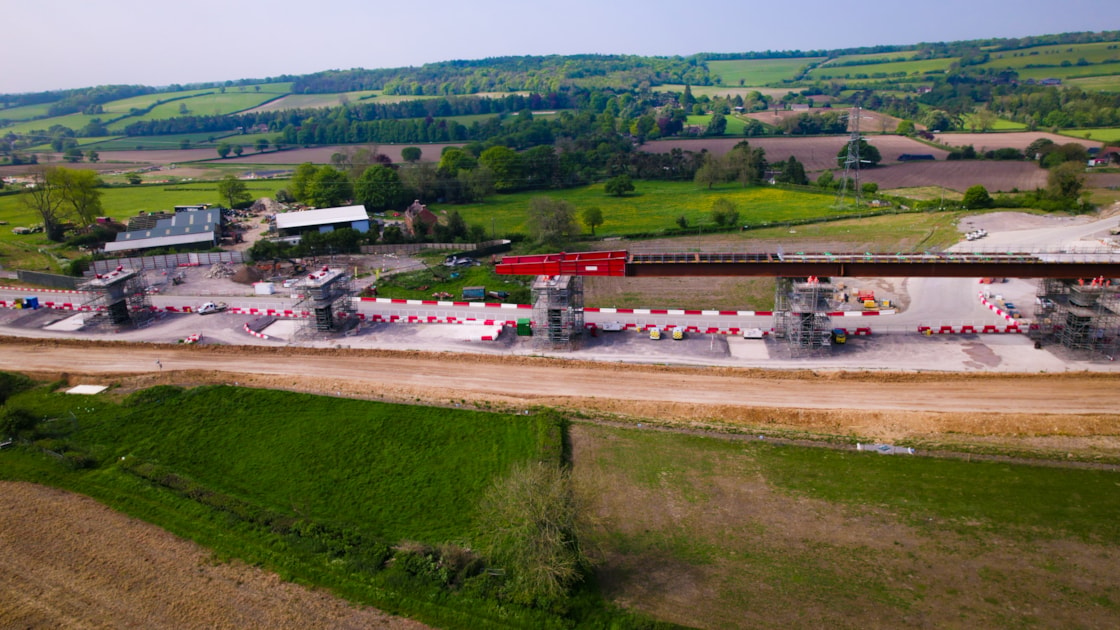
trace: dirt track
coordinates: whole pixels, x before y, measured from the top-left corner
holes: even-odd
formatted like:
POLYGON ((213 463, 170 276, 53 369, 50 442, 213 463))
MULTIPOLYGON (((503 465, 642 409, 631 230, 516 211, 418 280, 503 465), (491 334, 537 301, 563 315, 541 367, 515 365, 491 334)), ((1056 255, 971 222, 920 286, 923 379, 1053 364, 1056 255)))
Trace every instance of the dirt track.
POLYGON ((717 422, 888 438, 958 433, 980 436, 1120 436, 1120 414, 1116 413, 1114 395, 1120 376, 1107 374, 993 375, 925 373, 795 372, 717 368, 698 369, 652 365, 628 365, 533 358, 411 352, 217 346, 193 347, 35 340, 7 338, 0 347, 0 360, 24 371, 70 375, 72 382, 119 382, 125 378, 134 386, 166 382, 199 383, 232 383, 375 399, 442 404, 467 401, 499 405, 514 409, 543 405, 670 422, 717 422))

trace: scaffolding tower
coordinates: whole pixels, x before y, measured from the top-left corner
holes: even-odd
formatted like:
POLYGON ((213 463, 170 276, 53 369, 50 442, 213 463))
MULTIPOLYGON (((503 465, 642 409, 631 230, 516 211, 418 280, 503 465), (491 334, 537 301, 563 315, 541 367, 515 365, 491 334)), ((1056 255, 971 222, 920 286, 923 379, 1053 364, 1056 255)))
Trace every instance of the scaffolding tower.
POLYGON ((142 273, 119 266, 115 270, 105 273, 98 273, 81 285, 80 290, 88 292, 91 297, 83 306, 94 315, 85 324, 91 326, 107 325, 119 330, 131 327, 139 328, 148 325, 155 315, 142 273))
POLYGON ((573 350, 577 349, 584 327, 583 277, 579 276, 549 276, 541 275, 536 278, 531 288, 534 327, 533 331, 534 345, 539 348, 573 350))
POLYGON ((1115 356, 1120 339, 1120 286, 1114 285, 1100 277, 1087 282, 1083 280, 1046 279, 1041 282, 1037 295, 1035 313, 1036 328, 1033 332, 1037 338, 1051 340, 1069 349, 1110 356, 1115 356))
POLYGON ((778 277, 776 285, 774 319, 774 329, 776 338, 786 340, 792 355, 797 356, 821 352, 831 347, 832 324, 829 314, 836 287, 827 279, 778 277))
POLYGON ((324 266, 319 270, 308 274, 294 285, 300 297, 293 307, 296 312, 305 312, 309 315, 301 319, 302 325, 297 331, 297 336, 307 338, 347 331, 358 324, 353 303, 354 292, 350 278, 343 269, 334 269, 324 266))

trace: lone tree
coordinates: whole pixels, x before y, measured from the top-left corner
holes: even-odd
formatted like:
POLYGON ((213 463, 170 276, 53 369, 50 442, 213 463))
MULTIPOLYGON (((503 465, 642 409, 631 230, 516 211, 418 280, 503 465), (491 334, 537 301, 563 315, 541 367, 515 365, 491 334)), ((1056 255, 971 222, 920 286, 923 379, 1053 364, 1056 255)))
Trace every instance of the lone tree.
MULTIPOLYGON (((878 149, 861 138, 858 145, 858 153, 861 168, 868 166, 875 167, 881 162, 881 155, 878 149)), ((847 159, 849 150, 849 145, 845 144, 837 154, 837 162, 839 167, 843 168, 847 159)))
POLYGON ((596 227, 603 224, 604 220, 602 212, 597 206, 592 206, 584 209, 581 213, 581 219, 585 226, 586 226, 590 229, 592 236, 594 236, 596 227))
POLYGON ((968 188, 963 197, 963 204, 968 209, 982 209, 992 207, 993 201, 990 195, 984 186, 980 185, 975 185, 968 188))
POLYGON ((251 201, 252 197, 248 192, 246 184, 242 181, 232 174, 228 174, 219 181, 217 189, 222 198, 227 201, 230 208, 234 208, 243 203, 251 201))
POLYGON ((413 146, 401 148, 401 156, 403 160, 409 163, 414 163, 420 160, 422 155, 422 152, 420 148, 413 146))
POLYGON ((568 473, 555 464, 539 462, 516 465, 506 477, 499 480, 485 493, 479 509, 478 530, 482 533, 478 547, 494 567, 505 570, 508 582, 507 591, 513 600, 524 604, 563 600, 582 577, 587 563, 576 538, 577 520, 577 506, 568 473))
POLYGON ((620 197, 624 196, 628 193, 634 191, 635 187, 629 175, 623 174, 612 178, 605 183, 605 192, 610 195, 620 197))
POLYGON ((727 199, 723 198, 719 198, 714 201, 711 213, 711 217, 714 223, 719 226, 734 225, 739 221, 739 212, 734 203, 727 199))
POLYGON ((25 206, 37 213, 42 220, 44 230, 48 239, 54 241, 62 241, 62 230, 64 199, 62 191, 57 184, 57 167, 47 167, 38 169, 31 174, 32 180, 32 185, 26 188, 21 196, 21 200, 25 206))
POLYGON ((216 150, 220 158, 226 158, 229 154, 231 150, 231 146, 227 143, 223 142, 218 145, 216 150))
POLYGON ((528 211, 530 229, 537 242, 558 245, 577 235, 579 230, 575 217, 574 207, 567 201, 540 196, 530 199, 528 211))

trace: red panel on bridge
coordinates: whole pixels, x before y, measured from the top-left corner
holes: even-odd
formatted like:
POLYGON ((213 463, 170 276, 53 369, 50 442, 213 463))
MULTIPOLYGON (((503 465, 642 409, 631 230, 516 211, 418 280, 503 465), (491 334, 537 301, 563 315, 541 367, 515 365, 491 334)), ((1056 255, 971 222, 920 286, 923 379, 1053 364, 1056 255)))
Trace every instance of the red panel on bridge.
POLYGON ((585 252, 518 256, 506 256, 496 266, 496 273, 506 275, 568 275, 591 276, 625 276, 628 254, 625 250, 585 252))

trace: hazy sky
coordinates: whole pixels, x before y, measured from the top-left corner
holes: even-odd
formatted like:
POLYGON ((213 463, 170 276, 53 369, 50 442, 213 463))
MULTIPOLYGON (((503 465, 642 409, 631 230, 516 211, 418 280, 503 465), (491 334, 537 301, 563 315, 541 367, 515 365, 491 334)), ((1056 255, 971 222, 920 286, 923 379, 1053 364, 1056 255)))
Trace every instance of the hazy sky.
POLYGON ((834 0, 731 0, 707 2, 680 0, 585 0, 549 1, 441 0, 384 2, 371 0, 0 0, 0 15, 4 44, 0 52, 0 93, 83 87, 101 84, 161 85, 306 73, 335 68, 408 66, 443 60, 531 54, 624 53, 647 55, 688 55, 692 53, 835 48, 1120 29, 1120 0, 937 0, 930 2, 867 0, 847 3, 834 0))

